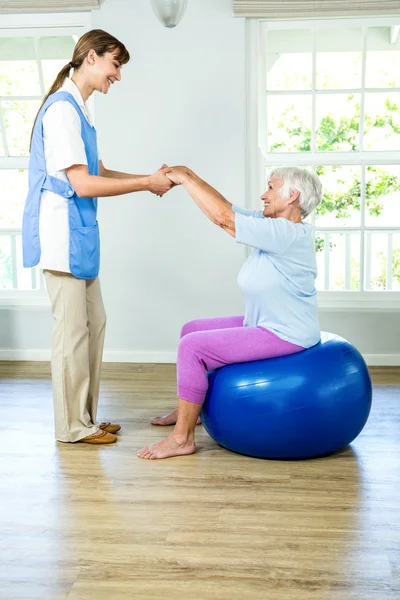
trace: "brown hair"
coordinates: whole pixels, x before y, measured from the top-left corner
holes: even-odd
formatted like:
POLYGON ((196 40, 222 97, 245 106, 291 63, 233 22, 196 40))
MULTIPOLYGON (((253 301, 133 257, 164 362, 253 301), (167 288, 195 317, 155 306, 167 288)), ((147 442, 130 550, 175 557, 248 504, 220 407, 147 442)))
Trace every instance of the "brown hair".
POLYGON ((75 47, 71 61, 65 66, 61 70, 45 96, 37 114, 32 128, 31 141, 38 114, 49 96, 53 94, 59 90, 68 76, 71 68, 79 69, 91 49, 94 49, 97 55, 102 56, 108 52, 115 54, 115 58, 121 65, 125 64, 131 59, 128 51, 124 44, 114 37, 103 30, 98 29, 94 29, 81 36, 75 47))

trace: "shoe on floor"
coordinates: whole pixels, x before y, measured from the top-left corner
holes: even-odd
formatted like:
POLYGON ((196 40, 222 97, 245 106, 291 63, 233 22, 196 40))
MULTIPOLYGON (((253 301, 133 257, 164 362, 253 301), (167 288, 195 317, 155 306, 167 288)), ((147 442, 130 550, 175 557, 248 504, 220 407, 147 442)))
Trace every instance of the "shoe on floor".
POLYGON ((79 442, 82 442, 90 444, 110 444, 116 442, 117 438, 116 436, 106 431, 100 430, 94 433, 79 440, 79 442))
POLYGON ((109 433, 114 434, 120 431, 121 427, 119 424, 115 424, 108 422, 104 423, 101 423, 99 426, 100 429, 109 433))

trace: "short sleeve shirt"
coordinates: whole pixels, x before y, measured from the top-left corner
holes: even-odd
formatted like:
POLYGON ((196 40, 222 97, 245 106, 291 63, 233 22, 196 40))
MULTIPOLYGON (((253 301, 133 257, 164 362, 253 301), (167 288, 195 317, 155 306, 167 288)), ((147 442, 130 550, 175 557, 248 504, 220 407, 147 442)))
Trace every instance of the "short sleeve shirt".
POLYGON ((233 206, 235 214, 236 242, 255 248, 243 265, 238 277, 238 283, 245 299, 245 326, 253 327, 258 326, 268 329, 282 339, 305 348, 315 345, 320 340, 320 334, 315 283, 317 272, 312 226, 308 224, 295 223, 283 218, 265 218, 260 211, 249 211, 233 206))

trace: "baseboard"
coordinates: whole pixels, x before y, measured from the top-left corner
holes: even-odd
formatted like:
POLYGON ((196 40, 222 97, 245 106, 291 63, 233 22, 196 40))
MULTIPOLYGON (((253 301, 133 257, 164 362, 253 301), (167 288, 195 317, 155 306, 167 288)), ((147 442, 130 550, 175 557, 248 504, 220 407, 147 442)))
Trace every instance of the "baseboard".
MULTIPOLYGON (((116 363, 176 363, 176 352, 171 352, 115 350, 104 350, 103 362, 116 363)), ((27 350, 0 348, 0 360, 5 361, 50 361, 50 349, 25 349, 27 350)), ((363 354, 364 359, 369 366, 400 366, 400 354, 363 354)))
POLYGON ((400 366, 400 354, 363 354, 363 357, 366 362, 368 366, 400 366))
MULTIPOLYGON (((118 363, 116 362, 127 363, 176 363, 176 352, 139 351, 109 350, 105 350, 103 356, 103 362, 118 363)), ((50 349, 25 349, 27 350, 16 349, 0 348, 0 361, 50 361, 51 353, 50 349)))
POLYGON ((177 352, 141 351, 134 351, 112 350, 105 350, 103 356, 103 362, 116 363, 120 362, 125 363, 176 363, 177 352))

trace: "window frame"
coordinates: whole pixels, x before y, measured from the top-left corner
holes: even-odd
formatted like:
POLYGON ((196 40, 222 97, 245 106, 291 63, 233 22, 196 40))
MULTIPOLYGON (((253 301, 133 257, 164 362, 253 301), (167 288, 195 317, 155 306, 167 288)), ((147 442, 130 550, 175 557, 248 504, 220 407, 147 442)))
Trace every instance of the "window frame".
MULTIPOLYGON (((2 15, 0 29, 0 38, 7 37, 17 38, 22 37, 34 37, 37 61, 39 59, 37 39, 43 36, 60 36, 71 35, 77 39, 92 27, 91 12, 72 12, 70 13, 17 14, 2 15)), ((19 307, 19 308, 42 307, 46 308, 51 305, 43 285, 38 289, 28 290, 11 289, 7 290, 0 290, 0 308, 19 307)), ((23 157, 0 157, 0 170, 28 169, 29 163, 29 156, 23 157)), ((43 78, 39 61, 39 77, 42 96, 26 97, 26 99, 42 99, 44 94, 43 78)), ((22 228, 4 228, 0 227, 0 231, 17 235, 21 233, 22 228)), ((40 276, 37 269, 31 269, 36 272, 33 277, 40 276)), ((3 144, 5 135, 4 127, 2 127, 3 144)), ((6 99, 12 99, 15 97, 11 96, 6 99)))
MULTIPOLYGON (((307 153, 285 152, 267 153, 261 142, 261 132, 266 133, 266 126, 261 126, 265 122, 267 97, 265 56, 266 48, 264 42, 266 29, 273 31, 303 29, 317 30, 334 28, 359 27, 363 28, 384 26, 391 27, 394 34, 400 19, 396 17, 299 20, 301 19, 285 20, 246 19, 246 207, 260 209, 259 197, 265 191, 265 168, 284 165, 307 166, 312 164, 335 165, 400 164, 400 152, 369 151, 370 157, 360 149, 358 152, 313 152, 307 153)), ((374 291, 363 290, 365 262, 362 257, 362 269, 360 265, 360 290, 348 291, 318 291, 318 303, 321 310, 369 312, 376 309, 391 312, 400 310, 400 292, 391 290, 374 291)), ((357 229, 361 234, 361 243, 360 252, 364 253, 364 232, 369 229, 388 232, 389 228, 375 226, 367 229, 363 219, 357 229)), ((327 229, 331 231, 344 232, 349 228, 343 227, 316 228, 317 231, 327 229)), ((315 86, 306 93, 316 95, 315 86)), ((400 233, 400 226, 390 229, 400 233)), ((363 32, 363 44, 366 45, 366 36, 363 32)), ((359 91, 366 89, 363 81, 359 91)), ((361 201, 365 203, 365 193, 361 201)), ((342 93, 348 90, 337 90, 342 93)), ((315 137, 315 127, 312 135, 315 137)))

